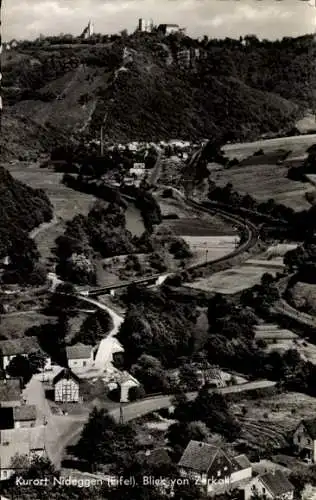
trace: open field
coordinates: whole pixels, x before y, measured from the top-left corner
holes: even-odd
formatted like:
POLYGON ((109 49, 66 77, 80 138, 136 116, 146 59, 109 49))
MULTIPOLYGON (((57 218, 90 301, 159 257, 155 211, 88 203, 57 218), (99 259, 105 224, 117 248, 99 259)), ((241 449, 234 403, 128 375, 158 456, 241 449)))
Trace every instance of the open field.
POLYGON ((235 157, 239 159, 245 158, 253 154, 260 149, 262 149, 266 152, 274 152, 280 150, 281 148, 290 150, 297 155, 304 154, 309 147, 316 143, 316 134, 307 134, 309 135, 294 136, 261 140, 250 142, 246 142, 238 144, 228 144, 223 147, 223 150, 227 156, 233 158, 235 157))
POLYGON ((263 274, 268 273, 274 276, 283 269, 283 263, 276 259, 269 261, 265 259, 260 260, 259 258, 257 259, 249 259, 243 264, 214 274, 206 278, 202 278, 197 280, 192 283, 185 285, 200 290, 225 294, 234 294, 251 287, 259 283, 263 274))
POLYGON ((13 339, 22 337, 27 329, 31 327, 46 323, 52 323, 57 319, 54 317, 49 317, 44 315, 39 312, 33 311, 29 312, 23 312, 14 314, 2 315, 1 314, 0 334, 9 339, 13 339))
POLYGON ((43 262, 47 263, 52 255, 51 251, 54 246, 55 239, 64 232, 64 221, 68 220, 79 214, 87 214, 95 199, 92 195, 72 190, 61 183, 63 174, 55 172, 49 169, 40 169, 39 164, 35 163, 30 164, 23 162, 7 165, 9 172, 17 179, 29 185, 34 188, 40 188, 45 190, 54 207, 54 214, 57 219, 57 223, 50 226, 45 230, 39 233, 35 238, 37 245, 42 256, 43 262))
POLYGON ((188 243, 193 254, 190 264, 199 264, 205 262, 210 262, 233 252, 238 244, 239 238, 235 236, 190 236, 182 235, 182 238, 188 243))
MULTIPOLYGON (((286 164, 280 165, 265 163, 267 164, 254 164, 240 165, 212 173, 212 180, 219 186, 224 187, 228 182, 232 183, 234 189, 241 194, 249 194, 259 201, 265 201, 272 198, 277 202, 290 207, 297 211, 310 208, 310 204, 305 198, 305 193, 309 192, 313 192, 315 188, 310 184, 291 180, 287 178, 287 172, 292 162, 287 162, 286 164)), ((249 162, 255 161, 256 157, 253 160, 249 158, 249 162)))

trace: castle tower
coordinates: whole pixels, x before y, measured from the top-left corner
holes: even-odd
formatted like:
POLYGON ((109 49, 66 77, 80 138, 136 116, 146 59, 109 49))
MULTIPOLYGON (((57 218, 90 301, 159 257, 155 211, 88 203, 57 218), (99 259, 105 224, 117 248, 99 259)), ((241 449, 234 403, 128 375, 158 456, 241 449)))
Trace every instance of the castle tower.
POLYGON ((92 22, 91 24, 91 20, 89 20, 88 27, 88 35, 89 37, 93 36, 94 32, 94 26, 92 22))

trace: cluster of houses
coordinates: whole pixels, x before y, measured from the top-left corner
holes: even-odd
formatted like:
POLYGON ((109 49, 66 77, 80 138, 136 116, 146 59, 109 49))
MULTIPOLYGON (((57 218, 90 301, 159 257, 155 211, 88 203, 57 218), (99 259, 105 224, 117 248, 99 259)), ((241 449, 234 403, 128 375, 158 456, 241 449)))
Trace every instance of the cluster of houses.
MULTIPOLYGON (((200 484, 206 493, 211 496, 234 490, 238 490, 244 500, 250 500, 255 497, 259 498, 283 500, 292 500, 294 496, 294 487, 283 467, 270 463, 270 467, 265 470, 260 470, 252 464, 244 454, 235 456, 219 447, 207 443, 191 440, 184 451, 178 464, 181 477, 194 479, 196 484, 200 484)), ((312 464, 316 464, 316 418, 302 420, 297 426, 293 433, 292 440, 293 450, 300 459, 312 464)))
POLYGON ((191 440, 187 446, 178 464, 180 473, 183 478, 189 478, 194 480, 196 484, 200 485, 209 496, 220 494, 234 490, 239 490, 244 500, 251 500, 256 495, 263 498, 269 499, 277 499, 292 500, 294 495, 294 487, 286 476, 284 472, 277 468, 257 474, 253 471, 253 467, 245 454, 234 456, 220 448, 207 443, 191 440))
MULTIPOLYGON (((87 378, 101 374, 109 391, 115 388, 120 388, 122 402, 127 402, 129 388, 139 386, 139 382, 127 372, 122 372, 114 368, 113 363, 113 358, 115 354, 122 351, 122 347, 115 338, 110 337, 103 340, 99 347, 95 346, 78 343, 66 347, 66 355, 68 363, 68 367, 62 367, 55 363, 40 347, 37 338, 32 336, 11 340, 0 341, 0 365, 5 371, 13 357, 19 356, 28 357, 32 354, 41 352, 43 359, 43 365, 40 371, 35 377, 53 389, 55 402, 64 403, 77 403, 82 401, 82 397, 80 392, 81 380, 87 378)), ((8 378, 4 380, 12 381, 13 379, 8 378)))
POLYGON ((0 380, 0 480, 6 480, 18 469, 18 464, 14 465, 14 460, 16 456, 26 455, 29 458, 46 455, 45 442, 45 422, 41 421, 35 406, 26 404, 23 397, 22 384, 20 378, 5 378, 0 380))

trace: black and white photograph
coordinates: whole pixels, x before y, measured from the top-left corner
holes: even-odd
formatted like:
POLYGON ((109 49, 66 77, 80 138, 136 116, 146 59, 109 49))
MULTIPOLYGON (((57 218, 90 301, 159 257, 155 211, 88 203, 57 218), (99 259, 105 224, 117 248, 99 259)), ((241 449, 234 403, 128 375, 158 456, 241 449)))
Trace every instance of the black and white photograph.
POLYGON ((316 500, 316 0, 0 0, 1 18, 0 123, 0 500, 316 500))

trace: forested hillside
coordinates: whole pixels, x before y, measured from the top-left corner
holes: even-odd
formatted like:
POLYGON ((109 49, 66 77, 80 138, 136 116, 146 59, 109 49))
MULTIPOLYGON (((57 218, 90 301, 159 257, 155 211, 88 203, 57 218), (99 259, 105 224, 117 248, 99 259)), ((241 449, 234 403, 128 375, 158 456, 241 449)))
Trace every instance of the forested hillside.
POLYGON ((11 252, 13 244, 17 245, 17 242, 26 239, 29 232, 42 223, 49 221, 52 217, 52 207, 49 200, 44 192, 39 189, 33 189, 19 181, 12 178, 8 171, 0 167, 0 212, 1 216, 0 221, 0 257, 4 257, 11 252))
POLYGON ((33 148, 35 135, 37 148, 49 148, 51 139, 63 135, 78 137, 78 133, 95 138, 106 116, 106 134, 112 140, 214 137, 229 140, 252 139, 261 135, 290 132, 307 110, 313 110, 315 101, 315 50, 312 36, 289 38, 274 42, 259 41, 254 35, 237 40, 196 40, 180 35, 162 36, 156 33, 138 34, 108 37, 96 36, 82 44, 77 39, 47 39, 21 43, 17 49, 3 54, 3 87, 4 109, 2 143, 6 152, 17 154, 17 130, 25 129, 25 144, 33 148), (178 53, 185 49, 198 50, 198 54, 189 68, 179 65, 178 53))

